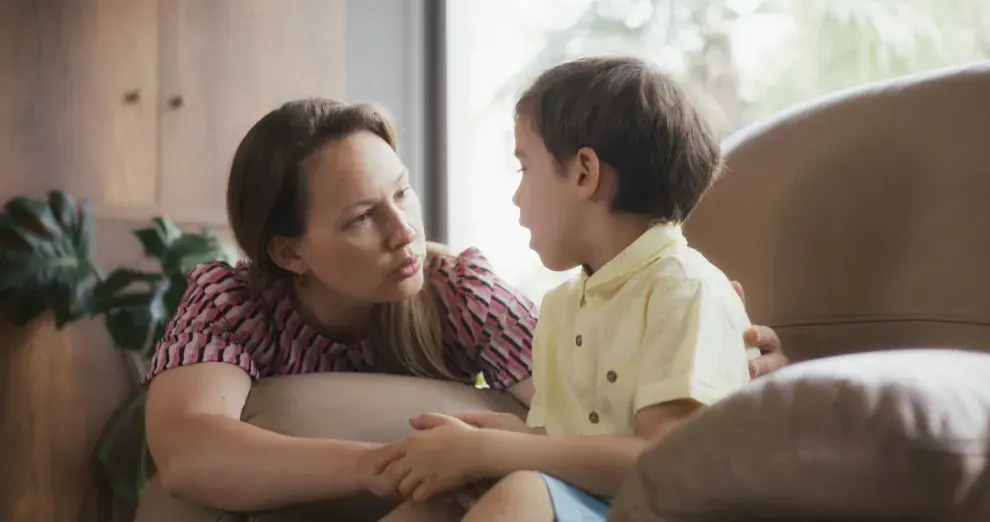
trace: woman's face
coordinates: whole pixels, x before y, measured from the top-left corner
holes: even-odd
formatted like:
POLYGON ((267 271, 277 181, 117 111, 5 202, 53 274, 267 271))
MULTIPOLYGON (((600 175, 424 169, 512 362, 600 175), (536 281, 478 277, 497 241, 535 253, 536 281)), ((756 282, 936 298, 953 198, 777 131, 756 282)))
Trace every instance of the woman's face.
POLYGON ((409 173, 392 148, 374 133, 363 131, 329 143, 304 161, 308 202, 305 233, 301 238, 284 241, 271 252, 283 267, 317 281, 327 290, 357 301, 384 302, 408 299, 422 288, 426 250, 420 201, 410 185, 409 173))

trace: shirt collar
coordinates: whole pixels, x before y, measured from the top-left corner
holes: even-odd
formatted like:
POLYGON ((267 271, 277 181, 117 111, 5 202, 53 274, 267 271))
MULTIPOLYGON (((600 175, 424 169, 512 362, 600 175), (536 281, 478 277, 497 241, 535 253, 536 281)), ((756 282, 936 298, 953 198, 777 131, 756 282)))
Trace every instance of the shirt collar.
POLYGON ((687 245, 687 241, 683 234, 680 224, 660 224, 652 227, 644 233, 595 273, 589 276, 586 271, 582 270, 581 275, 585 293, 590 296, 597 292, 625 283, 647 265, 664 256, 670 247, 687 245))

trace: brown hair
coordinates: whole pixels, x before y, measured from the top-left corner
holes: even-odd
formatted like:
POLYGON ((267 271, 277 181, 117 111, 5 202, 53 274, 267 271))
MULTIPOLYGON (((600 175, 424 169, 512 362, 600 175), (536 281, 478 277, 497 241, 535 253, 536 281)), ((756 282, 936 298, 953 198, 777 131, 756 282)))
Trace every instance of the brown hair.
MULTIPOLYGON (((273 237, 280 236, 295 238, 304 236, 309 201, 303 162, 330 141, 341 139, 360 131, 370 131, 396 149, 393 127, 382 109, 368 104, 351 105, 327 99, 304 99, 287 103, 267 114, 250 129, 238 147, 233 160, 227 190, 228 214, 235 238, 250 260, 251 279, 256 284, 273 280, 281 281, 292 289, 291 280, 295 275, 279 267, 270 256, 268 246, 273 237)), ((466 377, 456 374, 445 364, 442 353, 440 307, 435 290, 428 280, 417 295, 405 301, 376 304, 373 315, 374 327, 387 370, 393 373, 466 381, 466 377)), ((428 245, 426 265, 435 255, 449 255, 436 245, 428 245)))
POLYGON ((516 115, 532 122, 559 166, 570 160, 583 147, 594 149, 602 162, 614 169, 618 179, 618 190, 612 201, 613 210, 647 215, 664 222, 683 222, 719 174, 721 163, 719 142, 715 134, 675 82, 644 61, 629 57, 590 57, 565 63, 544 71, 522 95, 516 105, 516 115))

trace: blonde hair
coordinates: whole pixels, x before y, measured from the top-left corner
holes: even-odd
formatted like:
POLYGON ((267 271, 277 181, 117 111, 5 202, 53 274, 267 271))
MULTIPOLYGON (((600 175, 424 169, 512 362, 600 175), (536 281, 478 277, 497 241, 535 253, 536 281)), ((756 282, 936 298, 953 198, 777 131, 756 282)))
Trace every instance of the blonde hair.
MULTIPOLYGON (((439 296, 433 284, 428 279, 419 293, 405 301, 383 303, 376 306, 375 325, 380 335, 381 352, 387 357, 385 368, 392 372, 430 378, 439 378, 467 382, 473 381, 473 377, 458 375, 451 370, 444 359, 442 336, 444 324, 439 296)), ((437 256, 453 256, 444 245, 429 243, 427 247, 427 264, 434 263, 437 256)))
MULTIPOLYGON (((232 163, 227 192, 228 217, 237 242, 251 260, 251 276, 254 281, 261 279, 290 281, 295 275, 277 265, 268 252, 268 245, 275 236, 300 237, 304 233, 307 198, 302 162, 329 141, 361 131, 373 132, 395 149, 396 142, 394 130, 384 110, 369 104, 347 104, 333 100, 312 98, 289 102, 267 114, 250 129, 238 147, 232 163)), ((377 342, 387 370, 393 373, 470 382, 473 376, 459 375, 449 367, 444 358, 442 335, 444 324, 439 297, 431 281, 426 281, 422 290, 408 300, 376 304, 373 315, 374 327, 378 333, 377 342)), ((429 243, 425 266, 429 266, 439 256, 451 256, 444 246, 429 243)))

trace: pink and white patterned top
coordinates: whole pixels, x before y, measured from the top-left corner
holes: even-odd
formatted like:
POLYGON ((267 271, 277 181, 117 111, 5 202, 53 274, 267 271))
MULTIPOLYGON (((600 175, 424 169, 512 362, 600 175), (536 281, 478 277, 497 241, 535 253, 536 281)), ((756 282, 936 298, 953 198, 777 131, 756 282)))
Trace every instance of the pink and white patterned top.
MULTIPOLYGON (((199 265, 188 275, 188 287, 161 340, 157 343, 145 384, 167 369, 204 362, 224 362, 238 366, 254 379, 295 374, 336 371, 381 373, 373 347, 367 342, 347 344, 334 342, 307 325, 296 310, 283 285, 274 282, 259 290, 249 283, 247 265, 244 261, 233 267, 223 261, 199 265)), ((481 373, 492 388, 503 389, 530 377, 532 336, 537 318, 534 304, 495 275, 488 262, 478 250, 471 248, 456 256, 434 256, 425 268, 426 279, 437 289, 444 310, 443 347, 451 368, 461 370, 466 378, 481 373)))

